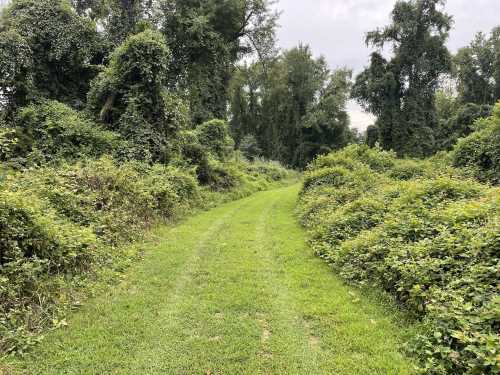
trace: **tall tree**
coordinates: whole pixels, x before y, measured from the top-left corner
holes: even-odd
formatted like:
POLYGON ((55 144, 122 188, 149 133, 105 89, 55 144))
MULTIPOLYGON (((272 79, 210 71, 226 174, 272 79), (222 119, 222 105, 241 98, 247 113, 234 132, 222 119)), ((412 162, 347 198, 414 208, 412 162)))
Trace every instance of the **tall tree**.
POLYGON ((478 33, 470 45, 459 50, 454 59, 460 99, 461 103, 474 103, 480 105, 488 104, 493 105, 496 101, 500 99, 500 27, 496 27, 491 33, 489 37, 482 33, 478 33))
POLYGON ((284 52, 265 68, 258 62, 249 67, 242 67, 233 80, 231 94, 231 120, 232 130, 237 139, 249 135, 254 136, 258 143, 257 147, 266 157, 278 160, 293 167, 302 168, 317 155, 345 145, 350 140, 349 119, 345 108, 350 86, 350 72, 346 70, 330 72, 323 58, 314 59, 309 46, 300 46, 284 52))
POLYGON ((105 33, 108 42, 111 48, 117 46, 121 43, 129 36, 135 33, 142 31, 138 26, 142 21, 148 20, 152 20, 154 9, 157 8, 159 0, 70 0, 73 6, 79 15, 86 16, 100 24, 105 33))
POLYGON ((377 125, 379 129, 380 143, 385 149, 393 149, 400 155, 422 156, 431 154, 435 148, 434 136, 437 126, 436 112, 434 99, 440 76, 451 71, 451 57, 445 45, 451 25, 452 19, 440 9, 445 0, 401 0, 396 3, 391 15, 392 21, 390 25, 367 34, 366 43, 381 50, 388 45, 392 48, 393 56, 389 61, 384 58, 381 51, 372 54, 371 65, 357 77, 353 90, 353 96, 363 106, 378 117, 377 125))
POLYGON ((351 70, 340 69, 331 74, 326 88, 321 92, 319 100, 306 115, 301 123, 302 142, 297 149, 295 156, 294 164, 301 168, 306 167, 307 163, 315 158, 318 154, 324 154, 343 147, 349 143, 355 135, 349 128, 350 123, 349 116, 346 109, 346 104, 350 94, 351 80, 351 70))
POLYGON ((194 123, 200 123, 213 117, 226 118, 229 83, 236 62, 245 55, 254 53, 264 61, 274 54, 274 33, 278 14, 272 10, 270 0, 163 0, 160 4, 160 17, 162 29, 173 52, 173 60, 171 72, 172 79, 178 87, 188 92, 194 123))
POLYGON ((8 95, 10 106, 23 106, 34 98, 41 97, 55 99, 80 108, 84 103, 91 79, 97 74, 96 64, 100 62, 100 39, 95 26, 92 22, 77 15, 66 0, 15 0, 3 11, 0 26, 0 52, 1 92, 8 95), (15 65, 11 58, 15 56, 15 65), (14 55, 9 56, 8 50, 14 55))

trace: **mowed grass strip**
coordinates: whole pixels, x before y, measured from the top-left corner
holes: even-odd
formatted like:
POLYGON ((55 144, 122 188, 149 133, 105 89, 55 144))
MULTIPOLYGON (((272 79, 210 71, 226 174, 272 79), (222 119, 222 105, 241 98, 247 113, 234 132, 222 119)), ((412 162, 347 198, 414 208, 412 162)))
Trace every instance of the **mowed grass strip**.
POLYGON ((12 373, 43 374, 347 374, 412 374, 414 366, 400 351, 402 341, 409 331, 394 323, 397 317, 381 303, 344 285, 323 262, 315 257, 305 243, 304 233, 293 216, 299 185, 258 194, 200 214, 174 227, 164 227, 158 230, 159 242, 146 251, 145 259, 127 272, 122 283, 105 294, 88 302, 86 306, 69 318, 67 328, 50 333, 33 354, 24 359, 9 362, 12 373))

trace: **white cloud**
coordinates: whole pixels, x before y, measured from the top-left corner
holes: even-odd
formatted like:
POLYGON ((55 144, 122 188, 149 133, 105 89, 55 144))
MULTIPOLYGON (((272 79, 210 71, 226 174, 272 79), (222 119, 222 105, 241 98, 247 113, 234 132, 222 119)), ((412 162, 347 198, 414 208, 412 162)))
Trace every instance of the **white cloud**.
POLYGON ((350 115, 351 127, 358 129, 360 131, 365 131, 367 127, 374 124, 376 119, 374 116, 366 112, 354 101, 349 101, 347 108, 350 115))

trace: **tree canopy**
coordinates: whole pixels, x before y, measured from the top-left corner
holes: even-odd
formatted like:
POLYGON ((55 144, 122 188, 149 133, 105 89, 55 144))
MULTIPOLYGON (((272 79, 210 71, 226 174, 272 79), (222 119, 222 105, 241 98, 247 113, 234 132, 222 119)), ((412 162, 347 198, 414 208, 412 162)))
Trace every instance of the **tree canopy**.
POLYGON ((255 136, 263 156, 277 160, 294 167, 303 168, 317 155, 343 146, 348 143, 352 134, 349 128, 349 120, 346 110, 346 103, 349 96, 351 71, 343 69, 331 72, 328 68, 324 58, 314 58, 308 46, 301 45, 283 53, 267 65, 265 70, 259 62, 250 66, 242 66, 233 78, 231 93, 231 127, 237 143, 248 134, 255 136))
POLYGON ((366 109, 378 117, 379 138, 381 146, 386 149, 393 149, 400 155, 423 156, 428 155, 435 151, 434 131, 437 127, 436 111, 434 98, 441 75, 451 72, 451 56, 445 45, 453 20, 441 8, 445 1, 440 0, 410 0, 397 2, 392 12, 390 25, 367 34, 366 43, 380 50, 372 54, 371 63, 356 79, 352 95, 366 109), (381 51, 385 46, 391 46, 392 56, 389 60, 384 58, 381 51))

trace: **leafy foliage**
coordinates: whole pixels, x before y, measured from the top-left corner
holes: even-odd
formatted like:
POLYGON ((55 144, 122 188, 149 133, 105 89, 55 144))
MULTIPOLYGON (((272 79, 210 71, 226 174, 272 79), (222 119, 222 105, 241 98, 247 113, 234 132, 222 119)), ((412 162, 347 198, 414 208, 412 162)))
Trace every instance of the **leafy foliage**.
POLYGON ((21 104, 28 99, 33 86, 32 75, 33 58, 31 49, 23 37, 16 31, 9 30, 0 32, 0 82, 1 98, 7 107, 14 108, 17 104, 21 104))
POLYGON ((14 121, 14 128, 0 136, 0 138, 6 141, 15 139, 15 145, 11 142, 10 151, 2 153, 0 160, 8 161, 10 165, 15 167, 41 165, 48 163, 56 163, 62 160, 75 160, 86 157, 92 157, 97 158, 105 154, 126 155, 128 144, 117 134, 103 129, 80 113, 63 104, 56 101, 44 101, 39 104, 32 104, 19 110, 14 121))
POLYGON ((66 0, 14 0, 2 13, 0 44, 2 73, 0 90, 7 95, 11 106, 24 106, 34 98, 43 98, 54 99, 73 106, 82 107, 88 90, 90 81, 97 74, 93 64, 100 62, 101 43, 95 25, 88 20, 77 15, 66 0))
POLYGON ((235 75, 231 87, 231 130, 238 144, 244 136, 249 134, 255 137, 264 157, 278 160, 287 165, 302 168, 317 155, 342 147, 351 141, 352 133, 349 128, 349 120, 346 109, 350 86, 350 71, 346 70, 329 71, 323 58, 314 59, 309 46, 300 46, 284 52, 275 60, 263 67, 259 62, 249 67, 241 67, 239 73, 235 75))
POLYGON ((378 117, 377 123, 380 144, 384 149, 395 150, 399 155, 418 156, 429 156, 435 151, 434 136, 437 125, 434 97, 440 76, 451 71, 451 57, 445 45, 451 25, 451 18, 438 7, 445 2, 441 0, 409 0, 396 2, 392 14, 392 23, 384 28, 368 33, 366 43, 381 49, 390 44, 394 55, 389 61, 379 52, 373 52, 370 65, 356 79, 352 95, 366 109, 378 117))
POLYGON ((480 105, 492 105, 500 99, 500 26, 492 30, 489 38, 482 33, 478 33, 470 45, 459 50, 454 59, 458 84, 459 98, 462 103, 474 103, 480 105))
POLYGON ((167 0, 160 5, 161 28, 173 52, 172 76, 177 84, 188 91, 188 97, 193 123, 199 124, 214 118, 226 118, 228 92, 233 66, 239 58, 251 54, 256 54, 262 62, 274 56, 274 44, 277 15, 271 8, 271 2, 267 0, 230 0, 222 2, 215 0, 167 0))
POLYGON ((475 125, 477 131, 474 132, 467 137, 460 140, 452 152, 452 158, 455 166, 467 168, 476 178, 496 185, 500 184, 500 103, 495 106, 493 115, 489 118, 480 120, 475 125))
POLYGON ((242 138, 240 145, 239 144, 239 149, 245 157, 249 160, 253 160, 258 157, 263 155, 263 153, 261 149, 258 144, 258 142, 254 135, 250 134, 249 134, 242 138))
POLYGON ((172 141, 176 139, 177 133, 188 126, 188 117, 187 108, 180 98, 167 90, 168 71, 171 57, 171 53, 160 33, 148 29, 141 33, 130 37, 113 52, 109 66, 94 80, 89 96, 88 105, 90 111, 111 130, 116 131, 135 146, 135 159, 148 160, 166 162, 173 157, 173 146, 172 141))
POLYGON ((426 374, 452 374, 494 373, 498 366, 498 349, 500 345, 498 334, 498 263, 500 205, 498 189, 492 189, 471 180, 464 180, 460 172, 449 167, 434 165, 432 161, 397 160, 393 154, 361 146, 350 146, 342 151, 318 158, 311 166, 306 175, 300 205, 302 221, 310 231, 312 247, 347 281, 361 285, 376 285, 391 294, 397 302, 424 322, 425 330, 408 345, 421 358, 426 374))
POLYGON ((200 125, 196 128, 196 132, 199 142, 213 155, 220 160, 225 160, 233 153, 234 142, 230 135, 228 125, 225 121, 219 120, 213 120, 200 125))
POLYGON ((489 117, 492 111, 492 107, 488 105, 480 105, 472 103, 468 103, 459 107, 451 113, 449 117, 440 116, 439 120, 439 129, 436 135, 436 141, 437 149, 450 151, 459 139, 467 136, 474 131, 474 125, 476 121, 481 118, 489 117))

